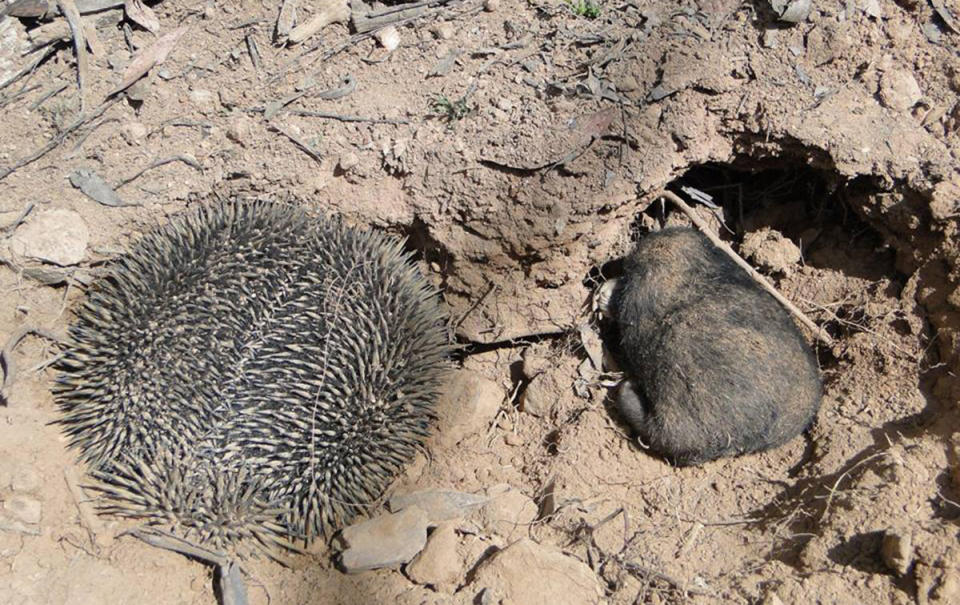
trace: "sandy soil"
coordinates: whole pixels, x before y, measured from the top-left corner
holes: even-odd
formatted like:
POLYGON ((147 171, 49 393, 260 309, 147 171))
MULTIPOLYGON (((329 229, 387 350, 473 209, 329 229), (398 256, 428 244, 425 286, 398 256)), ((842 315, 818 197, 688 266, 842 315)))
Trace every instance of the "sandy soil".
MULTIPOLYGON (((167 0, 153 4, 162 34, 188 27, 163 64, 99 117, 70 131, 81 110, 73 52, 65 42, 29 75, 0 92, 0 226, 12 224, 29 204, 35 206, 25 225, 1 232, 0 340, 27 326, 62 332, 96 267, 169 215, 214 196, 255 195, 286 199, 408 237, 471 346, 460 364, 499 383, 509 395, 488 430, 415 461, 392 492, 432 486, 479 493, 506 482, 539 503, 549 493, 552 512, 502 535, 457 528, 462 574, 455 587, 417 585, 400 569, 345 576, 323 543, 285 568, 267 561, 248 562, 252 603, 474 602, 467 574, 493 548, 526 536, 591 566, 611 603, 960 603, 960 409, 960 234, 960 61, 957 2, 822 0, 800 24, 781 23, 766 1, 602 2, 593 20, 557 0, 452 1, 399 28, 400 46, 393 52, 337 23, 300 45, 277 45, 272 38, 280 2, 167 0), (679 470, 640 449, 611 409, 604 377, 583 365, 598 329, 590 308, 592 291, 640 233, 656 224, 682 220, 652 197, 667 185, 697 187, 723 205, 724 234, 738 249, 748 234, 771 230, 742 248, 781 291, 830 332, 836 345, 816 348, 827 389, 821 411, 809 433, 776 451, 679 470), (17 257, 11 238, 47 208, 78 212, 90 235, 80 263, 60 268, 17 257), (116 186, 155 162, 179 156, 115 189, 127 206, 102 206, 73 187, 68 175, 87 168, 116 186), (537 415, 524 411, 525 391, 535 380, 546 408, 537 415), (34 162, 5 173, 52 139, 58 144, 34 162), (268 122, 262 109, 302 91, 268 122)), ((7 603, 215 603, 207 566, 119 535, 130 526, 108 518, 83 520, 64 474, 83 475, 57 428, 48 361, 58 349, 45 338, 29 336, 12 355, 19 370, 0 415, 0 501, 0 601, 7 603), (23 515, 40 514, 39 524, 18 524, 23 515)), ((91 58, 82 108, 95 111, 154 35, 136 25, 118 27, 116 11, 87 17, 103 49, 91 58)), ((13 46, 26 35, 18 19, 0 24, 13 46)))

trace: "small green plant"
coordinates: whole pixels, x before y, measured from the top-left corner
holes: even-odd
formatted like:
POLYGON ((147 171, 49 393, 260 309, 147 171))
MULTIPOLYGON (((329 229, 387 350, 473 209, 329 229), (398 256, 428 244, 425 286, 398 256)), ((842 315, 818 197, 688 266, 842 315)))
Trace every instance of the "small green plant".
POLYGON ((590 0, 568 0, 572 10, 575 15, 589 19, 594 19, 600 16, 600 7, 590 0))
POLYGON ((440 116, 448 121, 458 121, 464 118, 470 113, 470 109, 467 104, 467 100, 465 96, 454 101, 443 95, 438 95, 433 99, 432 106, 435 112, 440 116))

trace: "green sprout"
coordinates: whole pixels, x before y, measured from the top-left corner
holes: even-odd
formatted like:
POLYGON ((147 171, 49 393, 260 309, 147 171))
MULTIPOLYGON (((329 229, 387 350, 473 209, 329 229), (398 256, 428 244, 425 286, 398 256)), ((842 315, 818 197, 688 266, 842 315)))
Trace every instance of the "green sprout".
POLYGON ((597 19, 600 15, 600 7, 590 0, 568 0, 572 10, 575 15, 589 19, 597 19))
POLYGON ((464 118, 470 113, 470 109, 467 104, 467 100, 465 96, 455 101, 453 101, 444 95, 439 95, 434 98, 432 105, 433 109, 442 117, 448 121, 458 121, 464 118))

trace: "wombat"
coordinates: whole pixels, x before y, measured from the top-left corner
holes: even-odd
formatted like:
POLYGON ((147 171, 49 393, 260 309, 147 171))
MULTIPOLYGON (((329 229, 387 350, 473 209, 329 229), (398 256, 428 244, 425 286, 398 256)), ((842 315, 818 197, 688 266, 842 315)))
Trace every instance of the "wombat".
POLYGON ((617 395, 617 405, 624 419, 637 433, 641 441, 676 465, 692 465, 719 458, 766 450, 784 444, 809 426, 819 407, 822 389, 815 357, 787 311, 701 233, 691 228, 668 228, 645 237, 624 261, 624 274, 613 287, 608 310, 618 333, 615 355, 627 377, 617 395))

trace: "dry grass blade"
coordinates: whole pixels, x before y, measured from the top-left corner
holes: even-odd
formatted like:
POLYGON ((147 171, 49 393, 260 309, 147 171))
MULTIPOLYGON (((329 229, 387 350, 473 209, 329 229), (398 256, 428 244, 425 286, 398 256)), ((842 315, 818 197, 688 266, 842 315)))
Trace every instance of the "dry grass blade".
POLYGON ((122 82, 108 96, 112 96, 126 89, 149 72, 154 67, 163 63, 177 42, 186 32, 188 28, 183 26, 161 37, 152 45, 139 54, 131 63, 124 72, 122 82))
POLYGON ((279 39, 283 39, 287 37, 293 29, 297 19, 297 8, 298 0, 284 0, 279 13, 276 26, 276 34, 279 39))
POLYGON ((124 7, 124 11, 127 17, 150 32, 155 33, 160 30, 160 23, 154 12, 147 6, 142 3, 142 0, 126 0, 124 7))
POLYGON ((289 42, 295 44, 303 41, 312 36, 328 24, 339 22, 346 22, 350 17, 350 8, 346 0, 324 0, 317 9, 315 15, 309 20, 295 27, 288 35, 289 42))

